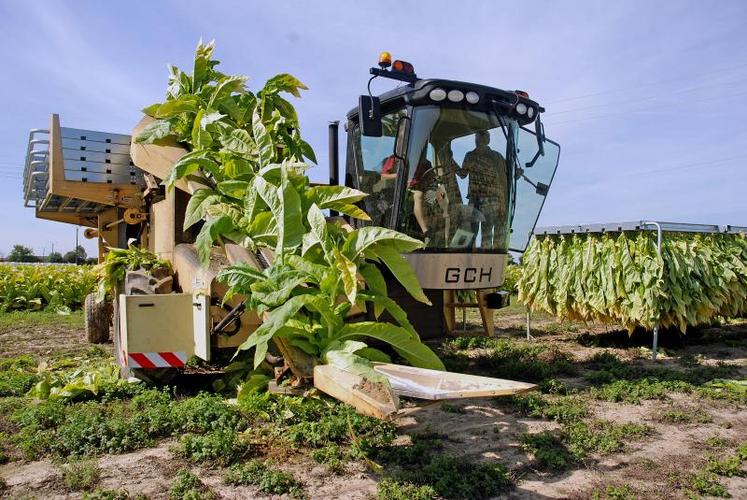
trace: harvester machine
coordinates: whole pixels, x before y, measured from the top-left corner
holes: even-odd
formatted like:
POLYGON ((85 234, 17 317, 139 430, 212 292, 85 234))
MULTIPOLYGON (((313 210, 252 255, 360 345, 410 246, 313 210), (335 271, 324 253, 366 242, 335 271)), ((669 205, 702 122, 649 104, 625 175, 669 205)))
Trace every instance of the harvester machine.
MULTIPOLYGON (((339 183, 342 169, 344 184, 370 194, 361 203, 372 222, 348 221, 351 225, 372 224, 395 229, 425 242, 425 248, 406 255, 432 305, 416 302, 394 279, 389 285, 390 294, 405 310, 422 339, 460 333, 455 310, 472 305, 480 310, 485 333, 493 334, 492 311, 507 304, 507 292, 499 292, 509 254, 525 250, 550 187, 559 158, 559 145, 546 138, 540 117, 544 109, 525 92, 456 81, 418 78, 412 65, 383 53, 378 66, 370 69, 371 78, 396 80, 402 84, 380 95, 363 94, 344 122, 347 144, 344 169, 339 168, 338 122, 329 123, 330 183, 339 183)), ((194 244, 198 229, 183 230, 186 205, 198 185, 187 179, 177 180, 176 189, 167 190, 162 184, 176 161, 188 151, 178 144, 138 144, 130 136, 62 127, 58 115, 52 115, 48 129, 31 130, 24 177, 25 206, 35 207, 36 217, 88 227, 84 236, 98 240, 100 261, 110 248, 124 248, 133 243, 173 263, 173 286, 164 293, 157 277, 129 276, 110 306, 86 299, 86 333, 92 342, 108 341, 110 322, 117 360, 124 371, 149 380, 163 380, 183 368, 191 356, 213 362, 222 350, 234 351, 263 321, 244 306, 242 296, 223 301, 227 287, 214 278, 223 266, 243 262, 262 270, 274 260, 270 249, 253 253, 234 243, 214 248, 208 268, 201 266, 194 244)), ((379 365, 375 369, 389 378, 396 394, 432 399, 517 393, 533 387, 529 384, 434 372, 395 365, 379 365)), ((322 389, 379 417, 383 410, 366 395, 354 395, 355 380, 331 369, 314 375, 322 389)), ((310 374, 314 366, 295 366, 294 373, 310 374)), ((150 122, 147 116, 134 128, 133 137, 150 122)))

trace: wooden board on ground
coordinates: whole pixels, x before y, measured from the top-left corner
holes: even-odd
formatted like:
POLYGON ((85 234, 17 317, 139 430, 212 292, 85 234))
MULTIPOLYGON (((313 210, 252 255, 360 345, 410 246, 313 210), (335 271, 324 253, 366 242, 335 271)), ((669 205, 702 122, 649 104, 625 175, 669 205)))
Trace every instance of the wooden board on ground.
POLYGON ((396 395, 384 385, 372 383, 355 374, 340 369, 331 365, 316 365, 314 369, 314 386, 329 395, 354 407, 359 413, 382 419, 386 419, 395 415, 399 409, 399 401, 396 395))
POLYGON ((374 370, 388 378, 396 395, 432 400, 452 399, 515 395, 536 388, 534 384, 494 378, 426 369, 402 365, 382 363, 374 364, 374 370))

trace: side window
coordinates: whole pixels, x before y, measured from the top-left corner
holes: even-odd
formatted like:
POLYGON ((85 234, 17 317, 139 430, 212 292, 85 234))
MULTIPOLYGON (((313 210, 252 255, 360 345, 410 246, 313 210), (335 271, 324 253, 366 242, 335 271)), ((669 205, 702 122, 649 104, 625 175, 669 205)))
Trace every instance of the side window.
POLYGON ((369 194, 363 201, 363 208, 371 217, 373 225, 386 226, 393 207, 397 172, 401 162, 394 157, 394 150, 400 117, 405 116, 405 109, 382 116, 383 128, 383 133, 381 137, 369 137, 361 135, 358 126, 355 131, 357 173, 359 189, 369 194))

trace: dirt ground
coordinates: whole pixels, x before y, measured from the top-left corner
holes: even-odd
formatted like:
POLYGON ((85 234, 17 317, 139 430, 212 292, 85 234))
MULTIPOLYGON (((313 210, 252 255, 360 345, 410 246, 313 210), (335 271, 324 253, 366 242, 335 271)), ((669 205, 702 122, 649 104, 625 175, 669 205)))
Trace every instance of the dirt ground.
MULTIPOLYGON (((534 455, 522 446, 523 435, 559 430, 562 426, 552 419, 528 416, 508 400, 490 398, 408 406, 397 421, 399 440, 407 441, 410 435, 426 432, 439 434, 445 452, 482 462, 497 461, 509 467, 515 486, 496 498, 683 498, 694 493, 684 484, 705 465, 710 454, 726 453, 747 441, 747 411, 741 402, 701 397, 694 394, 674 392, 664 397, 633 402, 613 402, 587 397, 591 418, 620 424, 633 423, 651 426, 648 435, 625 442, 624 450, 611 453, 589 453, 583 461, 558 472, 537 467, 534 455), (666 422, 658 416, 673 409, 688 415, 704 416, 696 421, 666 422), (719 452, 707 443, 721 443, 719 452)), ((734 379, 747 379, 747 322, 733 322, 724 326, 704 329, 683 340, 672 334, 663 334, 658 361, 650 360, 650 334, 632 335, 603 327, 559 323, 546 317, 533 319, 534 343, 564 352, 581 371, 556 378, 568 387, 589 390, 587 362, 600 352, 611 352, 635 369, 667 368, 678 369, 688 362, 700 367, 729 365, 736 368, 734 379)), ((103 455, 96 458, 100 471, 99 488, 125 490, 133 497, 139 493, 151 498, 168 498, 169 487, 177 470, 188 467, 221 498, 271 498, 253 487, 223 485, 221 468, 196 465, 172 454, 173 440, 164 440, 154 447, 118 455, 103 455)), ((374 499, 381 476, 366 462, 348 462, 343 473, 335 473, 305 457, 291 458, 281 466, 295 475, 303 484, 308 497, 316 499, 374 499)), ((61 346, 76 356, 88 350, 80 325, 69 322, 56 325, 5 325, 0 332, 0 358, 26 353, 48 355, 61 346)), ((82 493, 66 491, 57 466, 50 459, 31 462, 16 460, 0 466, 0 476, 8 486, 0 494, 12 498, 81 498, 82 493)), ((497 336, 518 339, 524 336, 524 313, 514 306, 496 316, 497 336)), ((732 498, 747 498, 747 472, 743 462, 740 474, 720 478, 721 483, 732 498)))

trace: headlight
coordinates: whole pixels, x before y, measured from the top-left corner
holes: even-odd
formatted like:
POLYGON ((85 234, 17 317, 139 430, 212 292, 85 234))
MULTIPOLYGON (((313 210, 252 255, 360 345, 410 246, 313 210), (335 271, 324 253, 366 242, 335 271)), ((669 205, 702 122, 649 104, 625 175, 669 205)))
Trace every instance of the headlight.
POLYGON ((527 108, 526 104, 522 103, 518 103, 515 108, 515 109, 517 113, 522 115, 526 113, 527 112, 527 108))
POLYGON ((439 102, 444 100, 447 96, 447 95, 446 91, 440 88, 437 88, 430 91, 429 96, 433 101, 439 102))
POLYGON ((535 113, 535 112, 534 108, 530 106, 527 110, 527 116, 532 119, 535 113))
POLYGON ((464 94, 462 91, 454 89, 448 92, 448 99, 452 102, 461 102, 464 98, 464 94))
POLYGON ((472 91, 470 91, 466 93, 465 97, 467 102, 471 104, 476 104, 479 100, 479 96, 476 92, 472 91))

